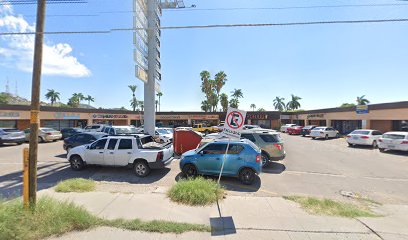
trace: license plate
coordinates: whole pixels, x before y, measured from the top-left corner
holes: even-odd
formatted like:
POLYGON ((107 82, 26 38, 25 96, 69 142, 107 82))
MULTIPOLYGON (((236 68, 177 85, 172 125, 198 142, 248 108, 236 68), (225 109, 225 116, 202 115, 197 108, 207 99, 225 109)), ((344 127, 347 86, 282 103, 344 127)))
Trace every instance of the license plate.
POLYGON ((359 138, 356 136, 353 137, 354 140, 358 140, 359 138))
POLYGON ((392 149, 395 148, 395 145, 388 145, 388 148, 392 149))

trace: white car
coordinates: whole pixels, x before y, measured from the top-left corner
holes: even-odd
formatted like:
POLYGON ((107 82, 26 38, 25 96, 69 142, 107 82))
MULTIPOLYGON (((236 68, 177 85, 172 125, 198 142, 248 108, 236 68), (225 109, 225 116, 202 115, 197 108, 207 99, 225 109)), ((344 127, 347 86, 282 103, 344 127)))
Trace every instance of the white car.
POLYGON ((87 126, 84 129, 85 132, 101 132, 103 129, 105 125, 101 124, 95 124, 87 126))
POLYGON ((339 132, 333 128, 331 127, 316 127, 311 131, 310 136, 313 138, 311 139, 321 138, 325 138, 326 140, 330 138, 335 138, 339 137, 339 132))
POLYGON ((295 124, 288 124, 281 126, 280 131, 280 132, 285 133, 289 127, 292 127, 297 125, 295 124))
POLYGON ((155 134, 159 139, 160 143, 162 143, 171 142, 173 139, 173 133, 172 133, 164 128, 157 128, 156 127, 155 134))
POLYGON ((378 140, 382 137, 382 133, 381 132, 377 130, 365 129, 359 129, 361 130, 356 130, 347 135, 347 140, 346 140, 349 146, 352 147, 355 145, 366 145, 374 147, 372 148, 377 148, 378 146, 378 140))
POLYGON ((378 141, 378 146, 380 151, 383 152, 387 150, 408 151, 408 132, 386 132, 378 141))
POLYGON ((171 143, 165 146, 157 146, 152 137, 150 136, 143 137, 133 136, 107 136, 109 137, 102 138, 90 144, 76 147, 70 150, 67 157, 72 169, 77 171, 82 169, 87 165, 96 165, 120 167, 132 167, 138 177, 144 177, 148 175, 152 169, 164 168, 166 165, 170 164, 173 159, 173 147, 171 143))
POLYGON ((133 126, 105 126, 102 131, 103 132, 110 135, 127 135, 136 134, 140 134, 140 130, 139 132, 138 129, 133 126))

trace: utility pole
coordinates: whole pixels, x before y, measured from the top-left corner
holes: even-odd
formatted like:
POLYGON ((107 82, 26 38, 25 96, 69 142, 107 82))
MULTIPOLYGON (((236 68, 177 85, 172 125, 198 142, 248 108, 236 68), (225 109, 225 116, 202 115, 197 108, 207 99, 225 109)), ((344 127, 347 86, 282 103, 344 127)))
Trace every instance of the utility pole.
POLYGON ((37 8, 36 31, 35 40, 34 57, 32 79, 31 111, 30 126, 29 153, 29 162, 28 173, 29 177, 28 186, 29 202, 30 206, 35 206, 36 202, 37 182, 37 169, 38 147, 38 133, 40 121, 39 117, 40 107, 40 89, 42 66, 43 48, 44 36, 45 20, 45 16, 46 0, 37 0, 37 8))

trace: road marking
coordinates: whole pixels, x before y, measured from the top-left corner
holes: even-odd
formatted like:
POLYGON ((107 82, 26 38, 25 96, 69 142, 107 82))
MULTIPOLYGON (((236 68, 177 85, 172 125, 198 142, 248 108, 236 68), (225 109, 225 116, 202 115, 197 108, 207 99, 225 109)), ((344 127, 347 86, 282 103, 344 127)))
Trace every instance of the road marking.
MULTIPOLYGON (((40 164, 53 163, 62 163, 64 164, 69 162, 54 161, 40 161, 36 163, 40 164)), ((0 163, 0 165, 21 165, 24 163, 0 163)))
POLYGON ((408 182, 408 179, 402 178, 392 178, 376 177, 363 177, 363 178, 375 180, 379 180, 392 181, 399 181, 408 182))
POLYGON ((284 173, 286 173, 296 175, 304 174, 315 175, 327 176, 336 177, 341 177, 343 178, 348 177, 346 175, 330 173, 326 173, 312 172, 293 171, 284 171, 284 173))

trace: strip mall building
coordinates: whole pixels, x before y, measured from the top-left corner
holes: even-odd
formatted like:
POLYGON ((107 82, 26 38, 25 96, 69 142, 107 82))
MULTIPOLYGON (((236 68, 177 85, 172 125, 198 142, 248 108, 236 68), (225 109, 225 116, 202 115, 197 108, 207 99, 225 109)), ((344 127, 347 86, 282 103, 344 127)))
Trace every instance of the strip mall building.
MULTIPOLYGON (((248 124, 259 125, 266 128, 279 128, 281 124, 291 123, 295 123, 299 125, 308 125, 331 126, 343 133, 348 133, 355 129, 362 128, 367 128, 376 129, 384 132, 389 131, 408 131, 408 101, 406 102, 399 102, 370 105, 362 109, 356 109, 356 107, 323 109, 290 113, 283 113, 275 111, 259 112, 248 112, 246 122, 248 124)), ((97 123, 116 125, 134 125, 139 126, 143 119, 143 114, 130 111, 98 109, 64 108, 43 106, 40 113, 41 127, 49 127, 59 129, 70 127, 83 127, 90 124, 97 123)), ((191 126, 195 123, 206 123, 209 125, 217 125, 225 119, 225 113, 221 112, 212 113, 196 112, 159 112, 156 116, 157 125, 173 127, 182 126, 191 126)), ((29 106, 17 105, 0 105, 0 127, 11 127, 21 129, 29 128, 30 110, 29 106)))

